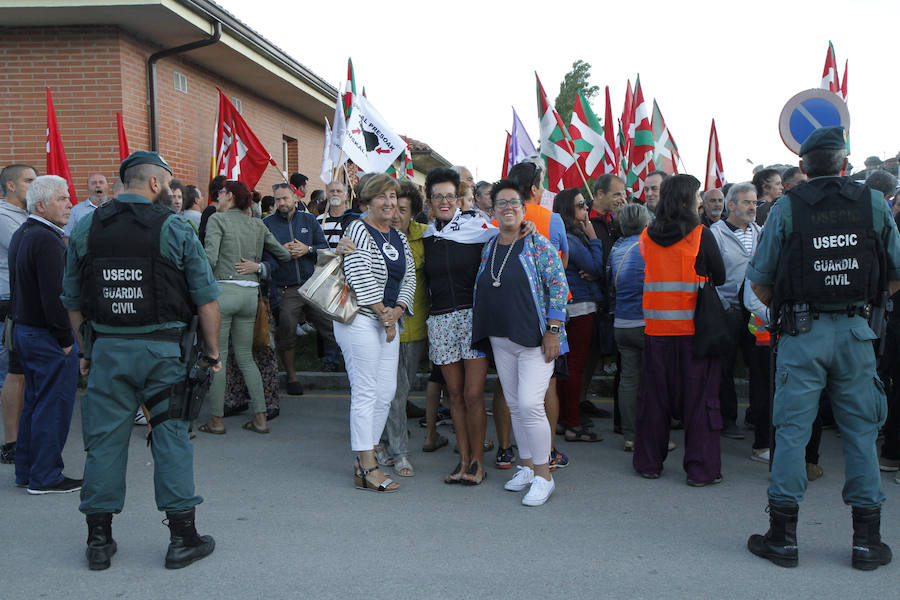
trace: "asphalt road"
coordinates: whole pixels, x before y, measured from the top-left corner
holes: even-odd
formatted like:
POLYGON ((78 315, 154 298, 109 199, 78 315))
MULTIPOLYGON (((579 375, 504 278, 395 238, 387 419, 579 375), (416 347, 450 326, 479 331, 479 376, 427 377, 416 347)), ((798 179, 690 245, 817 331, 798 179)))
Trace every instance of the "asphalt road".
MULTIPOLYGON (((672 434, 679 447, 670 456, 660 480, 645 480, 635 474, 609 419, 595 422, 606 440, 595 444, 557 442, 572 460, 569 468, 555 472, 556 491, 545 507, 522 507, 521 496, 501 489, 512 472, 492 469, 481 487, 446 486, 442 478, 457 462, 451 445, 429 455, 420 451, 424 430, 410 419, 415 478, 399 478, 403 490, 390 495, 354 489, 348 435, 348 397, 341 393, 283 399, 280 417, 271 423, 272 434, 263 436, 240 429, 241 416, 226 419, 227 436, 200 435, 195 441, 196 489, 206 500, 198 509, 198 529, 215 537, 218 546, 212 556, 178 572, 162 568, 169 533, 153 501, 152 466, 140 427, 135 427, 129 454, 128 496, 124 512, 112 521, 119 550, 109 571, 88 572, 84 555, 86 529, 76 494, 33 497, 13 485, 13 467, 0 465, 0 535, 4 556, 0 570, 0 598, 139 598, 342 598, 414 599, 505 598, 900 598, 900 560, 869 574, 850 569, 851 513, 841 500, 843 457, 835 431, 824 432, 821 462, 826 476, 812 484, 801 508, 799 528, 800 567, 784 570, 747 552, 747 536, 766 529, 766 465, 748 460, 751 440, 722 440, 724 483, 701 489, 687 487, 681 465, 682 431, 672 434)), ((886 473, 882 536, 900 552, 900 486, 886 473)), ((79 476, 84 463, 77 408, 65 455, 68 475, 79 476)))

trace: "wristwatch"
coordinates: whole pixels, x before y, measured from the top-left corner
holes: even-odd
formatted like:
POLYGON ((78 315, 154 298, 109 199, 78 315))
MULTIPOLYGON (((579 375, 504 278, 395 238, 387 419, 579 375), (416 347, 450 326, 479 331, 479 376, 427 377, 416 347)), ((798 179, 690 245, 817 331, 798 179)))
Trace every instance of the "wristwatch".
POLYGON ((558 325, 549 325, 548 330, 549 333, 556 334, 558 335, 560 332, 560 326, 558 325))

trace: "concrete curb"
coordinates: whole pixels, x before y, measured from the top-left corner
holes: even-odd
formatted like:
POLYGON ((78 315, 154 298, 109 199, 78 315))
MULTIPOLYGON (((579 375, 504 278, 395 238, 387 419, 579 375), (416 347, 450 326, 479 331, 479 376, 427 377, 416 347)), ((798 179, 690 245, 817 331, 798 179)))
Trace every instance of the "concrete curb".
MULTIPOLYGON (((314 372, 298 372, 298 378, 305 389, 314 390, 348 391, 349 387, 348 375, 344 372, 333 373, 312 371, 314 372)), ((591 391, 601 397, 612 397, 614 377, 605 376, 595 376, 592 380, 591 391)), ((735 378, 735 385, 738 398, 746 398, 748 393, 748 383, 746 379, 735 378)), ((420 391, 424 390, 428 379, 428 373, 419 373, 413 385, 413 390, 420 391)), ((493 392, 498 379, 497 374, 488 374, 486 379, 485 392, 489 394, 493 392)), ((283 387, 285 380, 285 374, 281 372, 279 377, 283 387)))

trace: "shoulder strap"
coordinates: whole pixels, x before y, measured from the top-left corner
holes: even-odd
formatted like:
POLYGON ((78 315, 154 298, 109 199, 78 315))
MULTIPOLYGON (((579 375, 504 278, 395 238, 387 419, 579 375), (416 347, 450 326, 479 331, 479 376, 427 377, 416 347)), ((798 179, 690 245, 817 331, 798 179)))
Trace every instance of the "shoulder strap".
POLYGON ((614 288, 618 289, 617 288, 618 277, 622 267, 624 264, 625 260, 629 254, 639 243, 639 241, 636 241, 627 249, 616 271, 614 282, 614 288))

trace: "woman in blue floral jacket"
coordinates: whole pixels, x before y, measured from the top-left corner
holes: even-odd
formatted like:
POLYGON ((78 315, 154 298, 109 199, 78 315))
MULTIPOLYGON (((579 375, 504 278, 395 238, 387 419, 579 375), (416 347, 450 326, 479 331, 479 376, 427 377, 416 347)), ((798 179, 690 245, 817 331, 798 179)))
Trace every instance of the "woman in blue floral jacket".
POLYGON ((473 348, 492 349, 499 378, 503 386, 522 463, 517 473, 504 487, 510 491, 529 490, 521 502, 527 506, 542 505, 553 492, 555 485, 549 471, 549 459, 552 437, 544 406, 544 396, 553 372, 554 360, 568 349, 564 327, 568 287, 561 259, 550 241, 537 233, 519 239, 519 228, 524 218, 525 209, 515 181, 501 180, 492 189, 491 195, 500 234, 485 245, 475 285, 473 316, 473 348))

